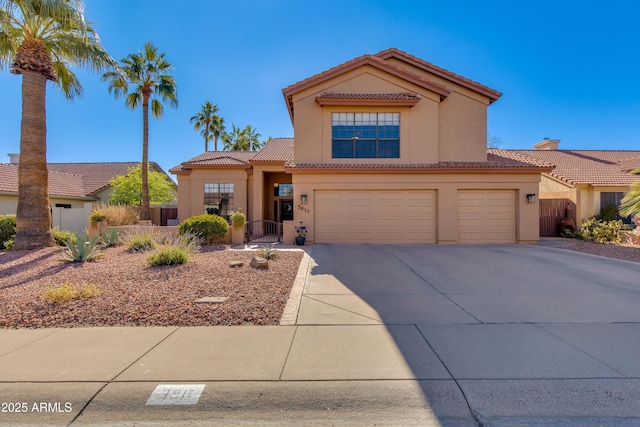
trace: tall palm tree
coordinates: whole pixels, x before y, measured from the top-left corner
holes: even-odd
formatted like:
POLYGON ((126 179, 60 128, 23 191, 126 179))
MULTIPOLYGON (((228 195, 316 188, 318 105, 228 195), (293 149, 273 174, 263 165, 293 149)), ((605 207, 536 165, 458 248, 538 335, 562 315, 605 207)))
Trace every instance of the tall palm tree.
POLYGON ((149 101, 151 101, 151 112, 155 118, 160 119, 164 113, 164 108, 158 97, 176 108, 178 104, 176 81, 169 73, 173 68, 171 64, 164 59, 165 53, 161 53, 148 41, 138 53, 132 54, 121 60, 120 70, 108 72, 103 75, 103 80, 109 82, 109 92, 117 99, 126 94, 126 106, 133 110, 142 104, 143 124, 142 173, 142 190, 140 219, 145 220, 150 220, 149 203, 148 176, 148 137, 149 101), (129 83, 135 86, 129 94, 129 83))
POLYGON ((248 144, 246 138, 241 129, 232 124, 232 129, 230 133, 225 133, 221 136, 224 143, 223 150, 236 151, 249 151, 248 144))
POLYGON ((242 131, 245 136, 249 146, 249 151, 256 151, 261 148, 262 144, 258 139, 262 136, 256 131, 258 130, 254 128, 250 125, 247 125, 242 131))
MULTIPOLYGON (((625 217, 631 215, 640 216, 640 180, 632 184, 629 191, 625 195, 621 201, 620 209, 619 210, 621 215, 625 217)), ((640 168, 630 172, 636 174, 640 174, 640 168)))
POLYGON ((208 151, 208 144, 211 139, 214 139, 214 150, 217 151, 217 144, 219 137, 223 134, 225 129, 224 124, 224 118, 218 115, 218 106, 208 101, 202 105, 202 110, 190 118, 190 123, 194 123, 194 130, 200 130, 205 142, 205 152, 208 151))
POLYGON ((76 76, 68 66, 78 66, 96 71, 101 71, 116 64, 101 46, 98 35, 84 18, 84 8, 81 0, 0 0, 0 69, 10 68, 11 73, 22 76, 22 115, 20 141, 20 156, 18 172, 18 185, 17 230, 14 249, 19 250, 34 249, 52 245, 51 218, 48 191, 48 173, 46 155, 46 82, 52 80, 61 90, 63 95, 69 100, 82 96, 83 88, 76 76))
POLYGON ((224 144, 224 150, 237 151, 257 151, 262 147, 263 143, 259 141, 260 134, 251 125, 247 125, 245 128, 241 129, 232 124, 232 129, 231 133, 225 133, 222 137, 224 144))

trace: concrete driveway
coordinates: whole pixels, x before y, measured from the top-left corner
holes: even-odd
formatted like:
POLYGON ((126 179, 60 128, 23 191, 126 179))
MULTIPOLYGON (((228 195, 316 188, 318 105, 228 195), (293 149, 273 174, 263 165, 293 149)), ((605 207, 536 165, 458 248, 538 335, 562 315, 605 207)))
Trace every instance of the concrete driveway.
POLYGON ((353 334, 342 339, 385 355, 392 346, 402 354, 435 413, 443 413, 441 420, 448 419, 447 412, 460 413, 463 408, 438 408, 444 384, 451 399, 447 402, 464 402, 479 425, 557 424, 570 425, 640 425, 640 264, 614 260, 546 247, 523 245, 441 246, 404 245, 314 245, 312 252, 312 268, 307 280, 298 318, 298 325, 326 325, 325 333, 306 344, 318 346, 320 366, 343 329, 353 334), (380 327, 396 342, 382 345, 380 327), (431 392, 435 383, 437 392, 431 392))

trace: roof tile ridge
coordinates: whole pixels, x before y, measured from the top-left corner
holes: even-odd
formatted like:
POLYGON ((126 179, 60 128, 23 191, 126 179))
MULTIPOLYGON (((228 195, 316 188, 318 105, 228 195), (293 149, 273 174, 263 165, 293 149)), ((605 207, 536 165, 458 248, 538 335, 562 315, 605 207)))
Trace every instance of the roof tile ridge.
POLYGON ((290 85, 283 89, 284 94, 285 93, 292 88, 306 83, 314 80, 324 75, 330 74, 336 70, 359 62, 372 57, 372 54, 366 54, 349 60, 332 67, 319 73, 313 75, 295 83, 290 85))
POLYGON ((453 78, 461 80, 467 83, 487 90, 496 94, 496 99, 500 97, 502 93, 478 82, 439 66, 399 49, 395 48, 390 48, 373 55, 378 58, 385 59, 394 55, 403 56, 407 59, 417 62, 417 63, 453 78))

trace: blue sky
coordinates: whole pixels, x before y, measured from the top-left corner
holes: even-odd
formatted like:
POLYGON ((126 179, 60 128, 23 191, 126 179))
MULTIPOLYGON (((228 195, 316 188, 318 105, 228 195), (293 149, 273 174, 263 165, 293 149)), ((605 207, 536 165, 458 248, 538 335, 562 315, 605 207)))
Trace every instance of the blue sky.
MULTIPOLYGON (((166 107, 164 119, 150 121, 150 158, 166 170, 204 151, 204 142, 188 121, 207 100, 218 105, 228 127, 253 125, 263 137, 293 137, 293 130, 282 94, 282 88, 361 55, 395 47, 502 92, 503 96, 489 108, 489 131, 502 141, 501 148, 529 148, 544 137, 561 139, 561 149, 640 149, 640 3, 630 0, 604 2, 582 1, 424 1, 274 0, 255 1, 173 0, 85 0, 87 19, 93 22, 106 49, 117 61, 140 49, 146 41, 152 41, 173 65, 178 88, 179 108, 166 107)), ((86 92, 83 98, 68 103, 53 84, 47 85, 48 161, 53 162, 138 161, 141 157, 142 133, 142 112, 125 108, 124 99, 114 100, 97 73, 77 71, 86 92)), ((0 74, 0 162, 7 162, 6 153, 19 152, 21 99, 20 94, 21 79, 4 70, 0 74)))

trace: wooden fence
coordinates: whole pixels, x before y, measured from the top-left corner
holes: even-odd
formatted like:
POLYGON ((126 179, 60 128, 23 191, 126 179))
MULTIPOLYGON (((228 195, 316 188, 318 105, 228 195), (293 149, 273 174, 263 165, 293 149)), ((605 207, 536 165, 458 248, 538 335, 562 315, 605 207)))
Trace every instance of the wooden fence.
POLYGON ((544 237, 555 236, 560 236, 560 223, 565 217, 566 210, 568 209, 569 216, 576 222, 576 208, 575 203, 565 198, 561 198, 557 199, 539 199, 540 211, 540 235, 544 237))

